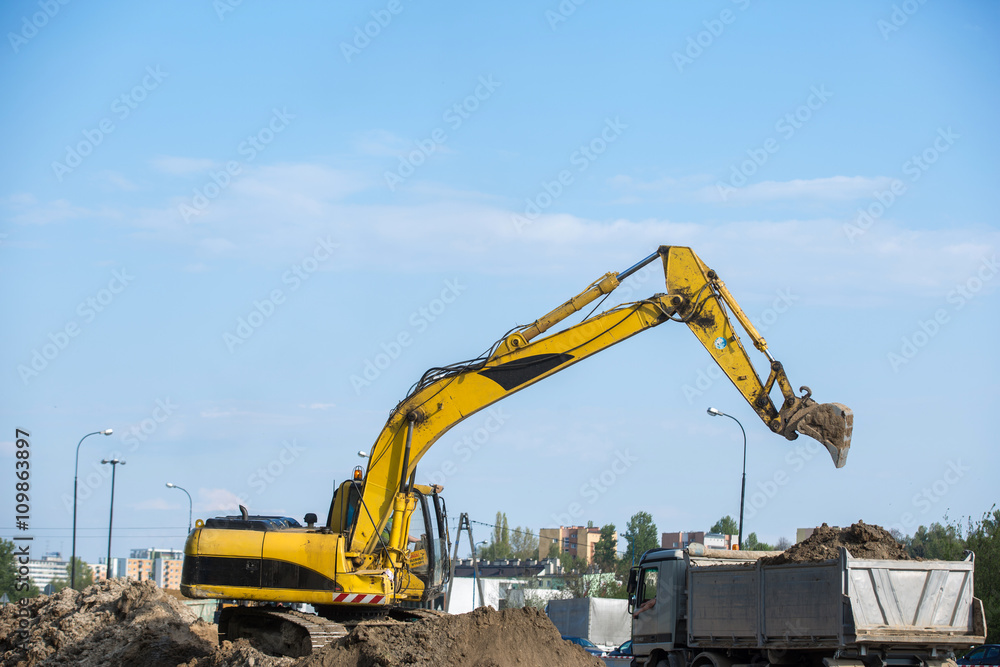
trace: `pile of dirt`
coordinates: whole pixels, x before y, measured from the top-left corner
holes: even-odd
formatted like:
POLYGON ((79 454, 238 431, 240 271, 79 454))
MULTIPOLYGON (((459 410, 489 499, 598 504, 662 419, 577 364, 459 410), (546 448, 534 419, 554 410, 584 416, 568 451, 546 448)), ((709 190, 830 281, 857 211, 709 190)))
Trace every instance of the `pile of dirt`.
POLYGON ((347 636, 296 663, 294 667, 386 667, 403 665, 417 667, 575 667, 591 665, 602 667, 604 662, 588 654, 582 647, 562 640, 558 631, 545 614, 533 607, 497 611, 489 607, 483 607, 469 613, 391 625, 377 624, 361 624, 347 636))
POLYGON ((120 579, 98 583, 81 591, 65 589, 54 595, 35 598, 27 603, 28 637, 21 647, 22 638, 17 632, 22 604, 5 605, 0 612, 0 653, 3 665, 26 667, 37 665, 93 667, 138 665, 174 667, 191 659, 212 654, 216 649, 213 626, 198 620, 191 611, 149 581, 140 582, 120 579))
POLYGON ((847 528, 839 529, 831 528, 825 523, 821 526, 808 538, 777 555, 762 558, 761 562, 766 565, 819 561, 839 558, 839 547, 845 547, 852 557, 864 559, 911 560, 906 550, 885 528, 860 521, 847 528))
POLYGON ((532 608, 497 611, 486 606, 467 614, 430 618, 411 623, 373 622, 359 624, 351 633, 310 656, 298 659, 273 657, 260 652, 244 640, 219 644, 216 627, 199 620, 188 608, 149 581, 140 582, 121 579, 98 583, 80 592, 66 589, 52 596, 41 596, 27 603, 28 637, 24 647, 19 646, 19 604, 5 605, 0 612, 0 664, 13 667, 53 666, 108 667, 319 667, 431 666, 530 667, 572 667, 604 664, 578 646, 562 640, 553 623, 540 611, 532 608))

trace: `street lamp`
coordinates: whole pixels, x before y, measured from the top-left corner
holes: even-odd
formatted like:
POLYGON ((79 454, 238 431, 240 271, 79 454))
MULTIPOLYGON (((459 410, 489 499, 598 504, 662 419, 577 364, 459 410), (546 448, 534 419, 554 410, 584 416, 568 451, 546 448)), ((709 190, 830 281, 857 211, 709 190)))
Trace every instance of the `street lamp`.
POLYGON ((743 434, 744 447, 743 450, 743 468, 741 492, 740 511, 738 543, 739 547, 742 548, 743 525, 745 492, 746 471, 746 449, 747 443, 745 430, 737 418, 720 411, 713 407, 707 409, 708 414, 712 416, 725 416, 734 420, 740 427, 743 434))
POLYGON ((171 483, 166 483, 166 488, 175 488, 183 491, 188 496, 189 500, 189 527, 188 532, 191 533, 192 522, 193 506, 193 502, 189 493, 183 488, 171 483))
MULTIPOLYGON (((475 599, 476 600, 477 575, 478 567, 476 563, 478 559, 475 548, 472 555, 473 561, 473 598, 472 603, 473 609, 476 609, 475 599)), ((475 544, 475 547, 488 544, 487 541, 481 541, 475 544)), ((484 596, 482 592, 480 594, 481 602, 484 602, 484 596)), ((481 587, 481 583, 477 584, 481 587)))
POLYGON ((109 520, 109 529, 108 546, 106 566, 106 579, 110 581, 111 575, 111 547, 112 535, 113 513, 114 488, 115 482, 115 472, 118 464, 124 465, 126 461, 115 458, 110 460, 102 459, 101 464, 112 464, 112 475, 111 498, 109 520))
POLYGON ((109 427, 107 430, 90 433, 81 438, 76 448, 74 483, 74 492, 73 497, 74 501, 73 518, 72 550, 71 563, 71 588, 75 589, 75 574, 76 554, 75 550, 76 530, 77 506, 78 469, 79 451, 80 446, 85 438, 93 435, 102 434, 109 437, 114 431, 109 427))

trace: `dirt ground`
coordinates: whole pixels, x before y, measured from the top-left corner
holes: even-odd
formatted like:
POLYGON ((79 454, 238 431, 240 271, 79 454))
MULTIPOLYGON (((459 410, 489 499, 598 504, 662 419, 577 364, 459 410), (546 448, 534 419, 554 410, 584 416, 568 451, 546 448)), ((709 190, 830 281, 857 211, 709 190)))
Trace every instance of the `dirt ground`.
POLYGON ((93 585, 81 592, 65 589, 54 595, 39 597, 29 602, 29 635, 25 651, 17 647, 18 605, 6 605, 0 612, 0 653, 3 665, 26 667, 37 665, 93 667, 147 665, 151 667, 171 667, 215 651, 212 636, 218 637, 213 627, 197 619, 191 611, 149 581, 112 580, 93 585))
POLYGON ((580 646, 563 641, 555 627, 543 612, 532 608, 497 610, 484 606, 470 613, 389 626, 358 626, 351 634, 320 652, 302 659, 295 667, 365 667, 407 665, 418 667, 514 667, 552 667, 603 666, 604 662, 587 654, 580 646))
POLYGON ((243 640, 219 646, 216 627, 199 620, 183 604, 148 581, 116 580, 96 584, 81 592, 66 590, 51 596, 42 596, 29 602, 29 637, 24 650, 17 646, 18 605, 5 605, 0 612, 0 655, 5 666, 154 667, 363 667, 388 666, 569 667, 604 665, 580 647, 561 640, 558 631, 541 611, 529 608, 498 611, 484 607, 470 613, 396 624, 360 624, 347 636, 306 658, 276 658, 259 652, 243 640))
POLYGON ((884 528, 859 521, 851 526, 843 529, 834 529, 824 523, 810 537, 775 556, 765 557, 760 560, 767 565, 816 561, 839 558, 839 547, 844 546, 852 557, 867 559, 911 560, 904 546, 895 540, 884 528))

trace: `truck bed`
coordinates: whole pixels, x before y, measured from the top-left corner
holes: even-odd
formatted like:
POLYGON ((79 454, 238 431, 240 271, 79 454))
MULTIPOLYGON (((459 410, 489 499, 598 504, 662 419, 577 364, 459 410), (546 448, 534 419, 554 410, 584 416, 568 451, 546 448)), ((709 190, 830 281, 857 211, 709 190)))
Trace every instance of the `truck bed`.
POLYGON ((985 627, 981 602, 973 597, 973 562, 971 558, 963 561, 905 561, 853 559, 843 548, 839 559, 815 562, 765 566, 758 561, 731 565, 691 557, 688 566, 688 645, 769 648, 837 648, 855 645, 884 646, 895 645, 952 648, 985 642, 985 627))

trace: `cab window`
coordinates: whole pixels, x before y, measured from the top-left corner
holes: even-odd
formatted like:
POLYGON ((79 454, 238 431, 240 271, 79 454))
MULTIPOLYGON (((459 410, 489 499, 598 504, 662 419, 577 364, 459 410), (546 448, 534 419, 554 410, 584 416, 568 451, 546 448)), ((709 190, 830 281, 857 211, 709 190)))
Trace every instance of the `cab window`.
POLYGON ((652 568, 650 569, 644 569, 641 576, 640 603, 645 602, 656 597, 657 592, 658 574, 658 568, 652 568))

